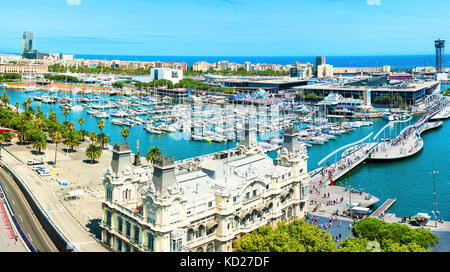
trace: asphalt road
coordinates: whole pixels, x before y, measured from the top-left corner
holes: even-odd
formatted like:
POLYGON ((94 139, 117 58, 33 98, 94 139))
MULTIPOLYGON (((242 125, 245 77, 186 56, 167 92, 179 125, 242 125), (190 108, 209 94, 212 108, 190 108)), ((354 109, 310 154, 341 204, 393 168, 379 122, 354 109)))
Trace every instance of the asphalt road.
POLYGON ((0 167, 0 181, 5 191, 5 193, 15 214, 17 220, 21 226, 22 229, 30 241, 34 248, 41 252, 58 252, 58 250, 49 237, 41 225, 20 189, 11 177, 6 173, 4 169, 0 167))

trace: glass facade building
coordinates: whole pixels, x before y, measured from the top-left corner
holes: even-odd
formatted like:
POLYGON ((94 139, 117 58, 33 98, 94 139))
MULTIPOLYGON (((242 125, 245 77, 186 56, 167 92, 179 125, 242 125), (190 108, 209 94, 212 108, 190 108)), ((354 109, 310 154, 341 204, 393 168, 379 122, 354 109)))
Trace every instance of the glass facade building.
POLYGON ((28 53, 32 51, 33 51, 34 43, 34 32, 30 31, 26 31, 23 35, 21 50, 21 55, 24 55, 24 53, 28 53))

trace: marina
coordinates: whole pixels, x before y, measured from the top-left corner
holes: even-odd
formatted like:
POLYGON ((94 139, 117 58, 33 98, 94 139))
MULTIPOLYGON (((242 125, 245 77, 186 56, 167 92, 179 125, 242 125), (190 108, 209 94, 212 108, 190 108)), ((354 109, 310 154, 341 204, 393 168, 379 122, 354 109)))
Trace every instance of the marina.
MULTIPOLYGON (((120 132, 123 127, 131 128, 130 141, 141 139, 140 150, 146 150, 154 145, 161 146, 166 154, 173 154, 177 160, 181 160, 229 149, 235 147, 238 135, 228 134, 229 138, 225 141, 220 138, 214 138, 214 134, 207 134, 208 125, 211 132, 217 129, 211 125, 218 121, 211 115, 216 109, 213 104, 210 108, 202 106, 203 111, 195 111, 196 107, 191 107, 193 113, 190 122, 193 126, 188 131, 183 127, 187 122, 179 117, 185 115, 189 108, 184 105, 178 105, 172 106, 172 116, 167 115, 168 111, 158 111, 165 108, 158 105, 160 101, 149 98, 140 102, 141 106, 144 102, 146 107, 130 107, 127 101, 138 98, 131 96, 122 98, 115 96, 111 99, 109 95, 91 93, 92 101, 91 107, 86 107, 81 111, 71 111, 68 117, 77 120, 80 116, 86 119, 83 127, 90 131, 98 131, 97 122, 102 119, 106 121, 104 131, 111 135, 112 143, 121 141, 120 132), (188 147, 183 151, 176 148, 177 141, 188 147), (209 117, 212 121, 195 122, 200 117, 209 117), (174 117, 184 121, 163 124, 163 121, 171 122, 174 117), (120 103, 127 106, 113 106, 120 103), (156 107, 151 110, 150 105, 156 107), (192 130, 194 134, 188 136, 192 130)), ((285 115, 288 121, 298 125, 300 144, 307 146, 310 159, 308 165, 310 171, 315 170, 314 166, 323 156, 324 152, 331 152, 333 148, 342 146, 351 139, 357 140, 369 131, 377 131, 389 121, 382 119, 373 119, 365 121, 357 121, 352 118, 346 120, 325 118, 316 113, 316 115, 306 115, 292 118, 293 115, 285 115)), ((273 159, 283 139, 282 131, 283 123, 281 120, 278 132, 268 130, 263 123, 259 126, 258 141, 273 159)), ((257 120, 258 114, 257 110, 240 112, 241 119, 237 118, 235 122, 224 123, 223 130, 218 129, 224 136, 228 124, 232 124, 234 128, 239 128, 242 124, 243 117, 253 117, 257 120)), ((44 112, 53 108, 60 120, 64 120, 63 109, 55 103, 47 104, 35 100, 30 106, 35 107, 40 106, 44 112)), ((8 89, 8 94, 11 98, 11 104, 25 100, 28 94, 18 90, 8 89)), ((396 125, 387 129, 388 133, 384 138, 393 137, 413 121, 396 125)), ((66 101, 79 105, 82 103, 80 98, 81 94, 66 94, 66 101)), ((346 186, 347 181, 346 172, 343 172, 338 176, 332 178, 341 178, 337 183, 346 186)), ((241 110, 237 104, 233 107, 229 107, 229 114, 238 117, 237 112, 241 110)), ((351 169, 357 168, 356 173, 360 171, 358 165, 365 160, 361 152, 358 164, 352 164, 351 169)), ((41 92, 41 96, 49 96, 48 92, 41 92)), ((390 209, 395 210, 401 200, 390 209)), ((356 184, 360 181, 357 177, 353 177, 356 184)), ((366 186, 361 184, 357 186, 365 189, 366 186)), ((58 92, 54 92, 52 96, 57 97, 58 92)), ((135 146, 131 145, 131 149, 135 151, 135 146)), ((384 197, 374 192, 377 197, 384 197)), ((374 152, 373 159, 378 156, 374 152)), ((313 178, 318 178, 317 173, 313 178)), ((221 111, 226 114, 226 110, 221 111)))

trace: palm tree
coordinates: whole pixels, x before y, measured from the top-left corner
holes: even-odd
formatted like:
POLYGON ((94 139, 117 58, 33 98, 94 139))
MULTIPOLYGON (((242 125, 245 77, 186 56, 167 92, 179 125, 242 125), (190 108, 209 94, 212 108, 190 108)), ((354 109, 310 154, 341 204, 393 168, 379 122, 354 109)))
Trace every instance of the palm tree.
POLYGON ((56 113, 52 110, 54 109, 50 109, 49 115, 49 119, 51 122, 51 131, 52 133, 56 131, 57 120, 56 113))
POLYGON ((81 116, 78 120, 78 124, 80 125, 80 128, 81 130, 84 123, 85 119, 82 117, 81 116))
POLYGON ((74 150, 74 146, 78 146, 80 144, 79 140, 76 136, 73 122, 67 122, 68 133, 68 137, 66 137, 66 139, 65 144, 69 146, 70 147, 70 151, 73 152, 74 150))
POLYGON ((33 140, 33 147, 36 148, 38 154, 44 149, 47 147, 47 139, 46 134, 39 131, 40 133, 37 134, 33 140))
POLYGON ((100 135, 102 133, 102 129, 103 129, 105 125, 105 121, 104 120, 100 120, 97 125, 100 130, 100 135))
POLYGON ((52 132, 51 139, 52 137, 52 142, 55 143, 55 158, 53 166, 56 167, 57 150, 57 146, 59 142, 61 142, 63 137, 61 132, 57 131, 53 133, 52 132))
POLYGON ((25 125, 27 121, 26 115, 22 115, 20 118, 21 129, 19 133, 19 139, 21 144, 23 144, 23 143, 25 139, 25 133, 24 128, 25 130, 25 125))
POLYGON ((7 95, 6 91, 3 92, 2 101, 5 106, 9 104, 10 101, 8 96, 7 95))
POLYGON ((3 143, 6 142, 10 142, 12 138, 12 134, 9 132, 1 132, 0 135, 0 159, 1 157, 1 150, 3 146, 3 143))
POLYGON ((16 111, 18 113, 20 105, 20 103, 18 102, 15 103, 16 111))
POLYGON ((85 152, 86 156, 91 159, 91 164, 93 164, 93 161, 96 159, 100 158, 102 152, 101 148, 97 145, 93 143, 91 143, 87 148, 85 152))
POLYGON ((104 133, 99 133, 101 134, 97 135, 98 142, 100 145, 102 149, 103 150, 105 146, 111 142, 111 138, 107 135, 104 133))
POLYGON ((52 110, 54 109, 50 109, 49 115, 49 119, 53 122, 56 122, 57 120, 56 113, 52 110))
POLYGON ((41 118, 36 118, 34 122, 35 126, 38 130, 41 130, 41 128, 43 124, 43 122, 41 118))
POLYGON ((147 162, 151 162, 153 164, 157 158, 161 156, 161 153, 158 147, 156 146, 154 146, 150 148, 146 155, 146 158, 147 162))
POLYGON ((126 128, 124 128, 121 133, 123 138, 125 144, 126 137, 127 138, 129 135, 130 134, 128 129, 126 128))
POLYGON ((67 117, 70 112, 70 109, 68 108, 64 108, 64 113, 63 111, 65 118, 65 122, 67 122, 67 117))
POLYGON ((91 140, 91 143, 93 143, 97 141, 97 136, 95 132, 91 132, 89 135, 89 139, 91 140))
POLYGON ((24 111, 27 111, 28 109, 28 104, 26 101, 22 103, 22 105, 24 109, 24 111))

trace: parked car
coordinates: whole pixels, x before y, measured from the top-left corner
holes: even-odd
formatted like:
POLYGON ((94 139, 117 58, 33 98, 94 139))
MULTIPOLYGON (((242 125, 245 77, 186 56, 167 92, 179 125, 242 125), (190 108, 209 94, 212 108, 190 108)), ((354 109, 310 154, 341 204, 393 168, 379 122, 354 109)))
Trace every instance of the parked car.
POLYGON ((37 172, 40 176, 49 176, 51 175, 50 171, 46 168, 41 168, 43 169, 38 169, 36 170, 37 172))
POLYGON ((45 163, 42 161, 32 160, 28 160, 27 164, 30 165, 41 165, 45 163))
POLYGON ((33 166, 32 168, 34 171, 46 169, 45 167, 41 166, 33 166))

